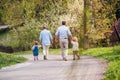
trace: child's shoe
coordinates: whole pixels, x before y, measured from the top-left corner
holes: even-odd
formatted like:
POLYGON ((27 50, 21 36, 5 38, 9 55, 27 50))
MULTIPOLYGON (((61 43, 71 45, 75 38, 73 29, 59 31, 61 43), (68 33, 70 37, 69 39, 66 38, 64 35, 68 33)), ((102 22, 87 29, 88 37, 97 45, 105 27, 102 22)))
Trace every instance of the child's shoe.
POLYGON ((80 56, 78 56, 78 60, 80 60, 80 56))
POLYGON ((75 60, 75 58, 72 59, 75 60))

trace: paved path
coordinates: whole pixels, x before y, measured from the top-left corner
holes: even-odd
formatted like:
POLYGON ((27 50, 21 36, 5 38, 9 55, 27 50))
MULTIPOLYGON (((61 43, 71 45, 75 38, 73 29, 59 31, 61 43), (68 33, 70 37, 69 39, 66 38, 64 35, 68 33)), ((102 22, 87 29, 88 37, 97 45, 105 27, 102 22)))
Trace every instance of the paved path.
POLYGON ((103 79, 103 75, 106 69, 107 65, 102 61, 92 57, 88 56, 81 56, 81 59, 79 60, 73 61, 72 59, 72 55, 69 55, 68 60, 69 61, 64 61, 62 60, 60 55, 49 55, 49 60, 42 60, 41 55, 40 56, 40 60, 38 61, 33 61, 33 59, 32 55, 23 55, 28 58, 29 58, 29 61, 9 67, 3 68, 0 71, 0 80, 101 80, 103 79))

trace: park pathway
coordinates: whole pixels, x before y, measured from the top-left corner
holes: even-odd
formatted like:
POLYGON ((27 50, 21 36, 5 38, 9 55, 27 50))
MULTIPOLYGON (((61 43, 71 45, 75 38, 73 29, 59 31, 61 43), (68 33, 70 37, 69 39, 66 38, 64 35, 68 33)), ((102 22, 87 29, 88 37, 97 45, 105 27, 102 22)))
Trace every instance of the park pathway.
POLYGON ((73 61, 72 59, 72 55, 69 55, 68 60, 69 61, 64 61, 62 60, 60 55, 49 55, 49 56, 48 60, 42 60, 42 55, 39 56, 40 60, 38 61, 33 61, 33 56, 31 55, 22 55, 25 57, 29 58, 29 60, 27 62, 15 65, 8 67, 2 68, 0 71, 0 80, 103 80, 104 75, 103 74, 105 73, 107 66, 107 64, 101 60, 99 60, 95 58, 88 56, 81 56, 81 58, 82 59, 73 61))

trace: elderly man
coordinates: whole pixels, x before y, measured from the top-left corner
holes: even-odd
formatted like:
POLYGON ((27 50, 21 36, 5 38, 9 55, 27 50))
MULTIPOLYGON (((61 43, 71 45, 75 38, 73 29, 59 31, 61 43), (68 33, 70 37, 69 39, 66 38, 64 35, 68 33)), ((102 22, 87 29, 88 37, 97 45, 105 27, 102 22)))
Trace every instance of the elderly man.
POLYGON ((41 41, 43 49, 44 60, 47 60, 47 56, 49 52, 49 48, 52 41, 52 36, 49 30, 47 30, 46 26, 43 26, 43 29, 40 33, 39 41, 40 40, 41 41))
POLYGON ((55 34, 55 40, 57 43, 57 36, 59 36, 60 45, 61 49, 61 52, 63 60, 67 61, 68 49, 68 40, 69 36, 71 40, 72 36, 71 33, 69 29, 66 25, 66 21, 62 21, 62 25, 59 27, 58 28, 55 34))

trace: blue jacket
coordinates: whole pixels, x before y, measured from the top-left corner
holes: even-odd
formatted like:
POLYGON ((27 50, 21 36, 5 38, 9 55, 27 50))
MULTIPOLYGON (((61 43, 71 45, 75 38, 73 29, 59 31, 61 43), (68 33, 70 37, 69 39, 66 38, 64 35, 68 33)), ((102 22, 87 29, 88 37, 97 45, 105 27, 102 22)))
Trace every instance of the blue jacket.
POLYGON ((51 44, 52 36, 50 32, 51 31, 49 31, 46 29, 45 29, 41 31, 40 34, 39 39, 42 43, 43 46, 46 46, 51 44))

